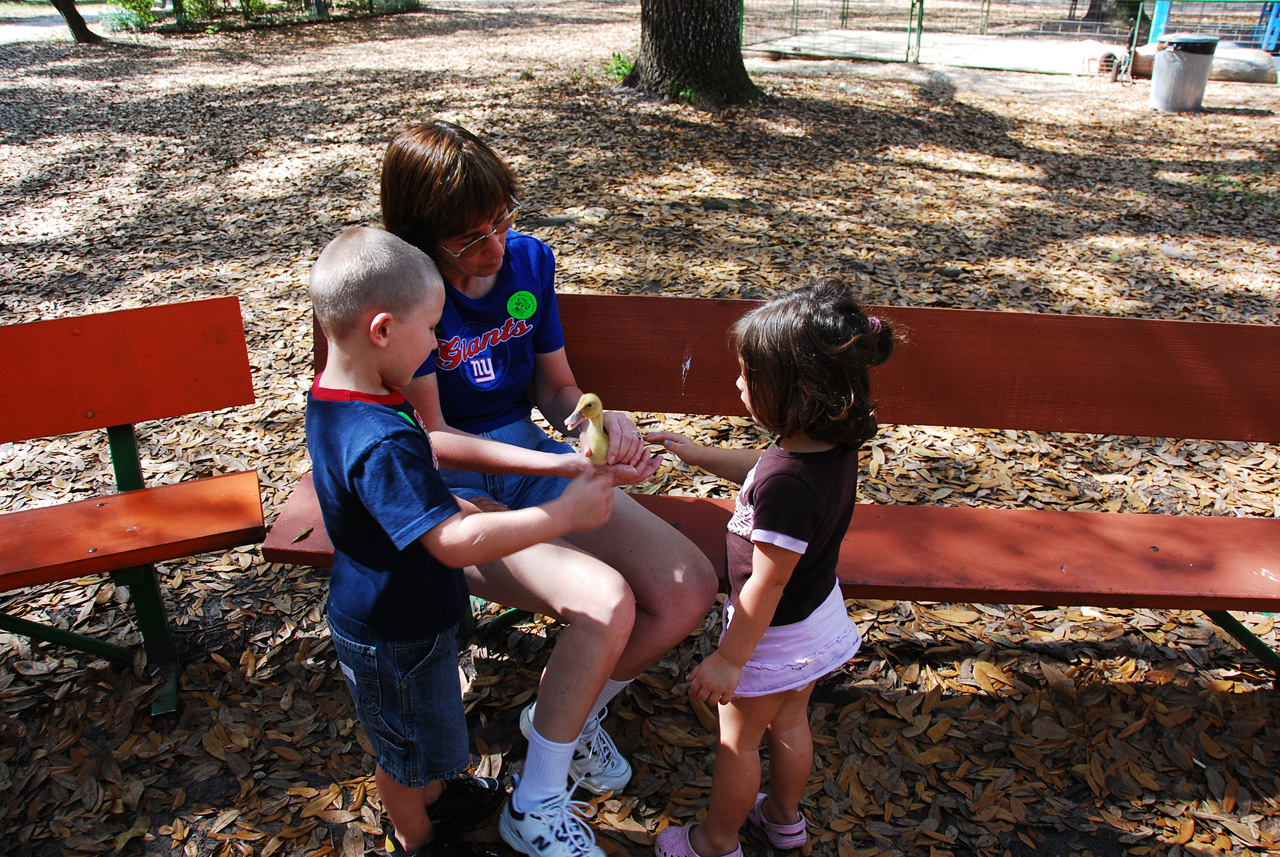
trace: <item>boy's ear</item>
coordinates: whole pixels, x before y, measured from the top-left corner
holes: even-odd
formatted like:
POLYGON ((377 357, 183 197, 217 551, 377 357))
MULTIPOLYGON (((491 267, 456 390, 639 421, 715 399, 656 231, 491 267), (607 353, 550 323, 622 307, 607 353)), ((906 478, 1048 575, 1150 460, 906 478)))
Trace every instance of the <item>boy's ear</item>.
POLYGON ((391 313, 383 311, 374 314, 369 321, 369 336, 373 344, 378 347, 386 347, 389 341, 389 329, 394 320, 391 313))

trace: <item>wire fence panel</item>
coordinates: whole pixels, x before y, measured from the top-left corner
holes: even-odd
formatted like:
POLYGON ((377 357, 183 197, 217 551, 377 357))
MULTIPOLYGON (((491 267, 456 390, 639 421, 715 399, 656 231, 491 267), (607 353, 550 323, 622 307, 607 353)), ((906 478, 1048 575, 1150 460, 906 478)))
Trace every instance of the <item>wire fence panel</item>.
MULTIPOLYGON (((743 46, 768 54, 917 62, 983 68, 1081 74, 1106 71, 1135 44, 1145 44, 1150 30, 1150 2, 1140 12, 1138 2, 1090 0, 780 0, 778 0, 744 0, 743 46)), ((1172 2, 1165 32, 1186 30, 1214 35, 1248 46, 1257 46, 1272 14, 1272 4, 1228 0, 1224 2, 1172 2)))
POLYGON ((907 61, 911 0, 768 0, 749 0, 744 4, 743 45, 774 54, 907 61))
POLYGON ((1164 30, 1166 34, 1185 32, 1216 36, 1223 41, 1235 42, 1239 47, 1274 49, 1274 44, 1264 44, 1268 21, 1273 14, 1269 4, 1230 2, 1172 2, 1170 6, 1169 16, 1164 30))

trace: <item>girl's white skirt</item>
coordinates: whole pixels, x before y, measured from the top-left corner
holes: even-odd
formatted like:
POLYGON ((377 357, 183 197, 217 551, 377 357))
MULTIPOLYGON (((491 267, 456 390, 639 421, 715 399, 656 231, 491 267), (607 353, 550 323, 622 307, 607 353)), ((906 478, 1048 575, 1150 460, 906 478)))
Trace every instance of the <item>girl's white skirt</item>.
MULTIPOLYGON (((768 628, 748 662, 744 666, 735 695, 741 697, 756 697, 799 689, 836 670, 850 659, 860 648, 861 638, 856 626, 849 616, 837 581, 830 595, 810 616, 796 623, 768 628)), ((726 602, 724 628, 729 627, 735 606, 730 599, 726 602)))

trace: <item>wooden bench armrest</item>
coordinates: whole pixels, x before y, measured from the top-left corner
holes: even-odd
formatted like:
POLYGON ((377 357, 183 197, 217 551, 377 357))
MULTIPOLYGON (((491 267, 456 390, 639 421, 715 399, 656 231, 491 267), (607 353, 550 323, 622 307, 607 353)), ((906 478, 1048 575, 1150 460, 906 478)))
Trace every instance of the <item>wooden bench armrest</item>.
POLYGON ((223 550, 260 541, 265 534, 257 471, 244 471, 0 515, 0 591, 179 558, 208 551, 223 550))

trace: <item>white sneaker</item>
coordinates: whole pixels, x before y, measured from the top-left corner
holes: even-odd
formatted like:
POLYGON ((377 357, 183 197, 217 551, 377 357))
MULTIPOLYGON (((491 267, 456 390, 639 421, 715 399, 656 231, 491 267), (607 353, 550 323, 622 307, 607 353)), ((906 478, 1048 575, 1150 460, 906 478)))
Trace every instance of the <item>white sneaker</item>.
POLYGON ((604 851, 596 844, 594 833, 586 821, 593 812, 589 804, 571 801, 569 792, 548 799, 537 806, 522 813, 514 810, 514 791, 512 798, 506 802, 499 820, 499 832, 504 841, 514 849, 531 857, 605 857, 604 851))
MULTIPOLYGON (((602 716, 588 721, 578 741, 570 767, 570 776, 588 791, 596 795, 622 791, 629 782, 632 772, 630 764, 620 752, 609 735, 600 725, 602 716)), ((532 703, 522 710, 520 718, 520 728, 523 735, 528 738, 533 730, 533 719, 536 703, 532 703)))

